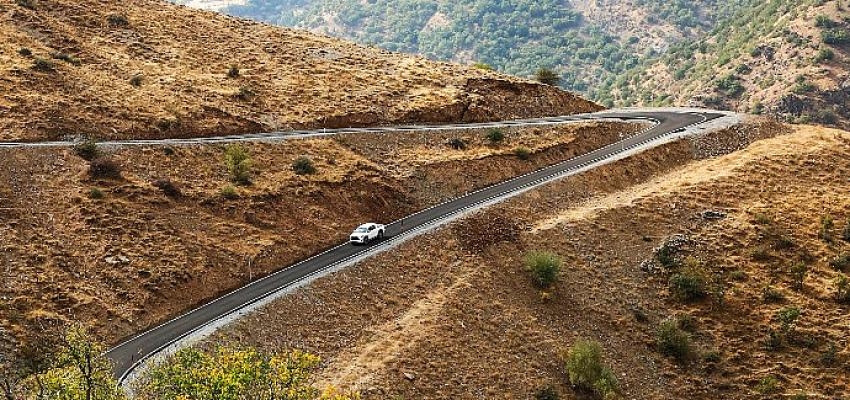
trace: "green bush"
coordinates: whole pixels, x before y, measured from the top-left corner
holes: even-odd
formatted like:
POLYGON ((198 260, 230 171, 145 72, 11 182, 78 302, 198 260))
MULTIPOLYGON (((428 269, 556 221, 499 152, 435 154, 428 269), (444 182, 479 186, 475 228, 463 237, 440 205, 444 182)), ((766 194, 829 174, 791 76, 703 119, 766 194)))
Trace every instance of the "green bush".
POLYGON ((497 128, 492 128, 486 133, 485 137, 489 142, 493 144, 497 144, 503 142, 505 138, 505 136, 502 130, 497 128))
POLYGON ((805 277, 808 275, 809 267, 803 263, 797 263, 791 267, 790 273, 791 272, 793 287, 798 291, 803 289, 805 277))
POLYGON ((528 148, 524 147, 518 147, 514 149, 514 155, 520 159, 525 161, 529 160, 531 156, 531 152, 528 148))
POLYGON ((251 168, 252 170, 252 161, 248 152, 245 148, 240 145, 228 145, 225 150, 225 164, 231 181, 237 184, 246 186, 252 184, 251 168))
POLYGON ((676 249, 668 243, 665 243, 655 251, 655 258, 658 263, 663 267, 668 269, 672 269, 678 266, 678 261, 676 258, 676 249))
POLYGON ((298 157, 293 163, 292 166, 293 171, 298 175, 309 175, 314 174, 318 171, 310 158, 305 156, 298 157))
POLYGON ((659 350, 662 354, 672 357, 677 361, 684 364, 692 358, 693 352, 690 335, 680 328, 678 321, 674 319, 667 319, 661 323, 656 333, 656 342, 659 350))
POLYGON ((236 189, 233 185, 227 185, 221 189, 220 194, 222 197, 226 199, 231 200, 235 199, 239 197, 239 195, 236 189))
POLYGON ((821 220, 821 227, 819 231, 819 238, 825 242, 830 243, 833 241, 832 231, 834 227, 834 220, 829 216, 824 216, 821 220))
POLYGON ((781 331, 786 334, 791 331, 793 326, 801 315, 801 310, 794 306, 788 306, 778 311, 776 317, 777 321, 779 321, 781 325, 781 331))
POLYGON ((473 68, 486 71, 494 71, 494 69, 491 65, 484 63, 480 62, 476 62, 478 63, 473 64, 473 68))
POLYGON ((547 85, 556 86, 561 83, 562 77, 551 69, 547 68, 539 68, 535 73, 535 79, 539 82, 547 85))
POLYGON ((91 161, 101 156, 101 152, 98 145, 96 141, 92 139, 88 139, 74 146, 74 151, 78 156, 87 161, 91 161))
POLYGON ((704 270, 697 266, 690 266, 683 269, 671 277, 669 283, 669 287, 672 294, 679 299, 686 302, 695 301, 703 298, 709 293, 709 281, 704 270))
POLYGON ((104 198, 104 193, 98 188, 91 188, 89 192, 89 198, 94 199, 100 199, 104 198))
POLYGON ((533 284, 539 288, 544 289, 548 289, 557 282, 563 260, 555 253, 539 251, 528 254, 525 261, 526 269, 531 276, 533 284))
POLYGON ((65 53, 60 52, 56 52, 51 54, 51 57, 58 60, 64 61, 70 64, 75 65, 80 65, 81 61, 76 57, 72 55, 65 53))
POLYGON ((837 26, 837 23, 828 16, 826 15, 820 15, 816 16, 816 20, 815 26, 821 28, 833 28, 837 26))
POLYGON ((831 267, 839 271, 844 272, 850 267, 850 252, 846 252, 837 256, 829 263, 831 267))
POLYGON ((835 54, 833 50, 828 48, 823 48, 819 50, 814 59, 816 63, 823 63, 823 62, 832 60, 835 58, 835 54))
POLYGON ((785 295, 780 290, 775 288, 771 286, 766 286, 762 292, 762 297, 765 302, 770 303, 775 303, 780 302, 785 300, 785 295))
POLYGON ((822 31, 821 34, 822 41, 827 44, 834 45, 838 45, 850 43, 850 32, 842 28, 835 28, 833 29, 827 29, 822 31))
POLYGON ((589 340, 578 340, 570 349, 566 358, 566 368, 570 383, 584 390, 591 391, 604 398, 610 398, 616 395, 619 390, 619 384, 612 370, 603 363, 602 350, 601 345, 597 342, 589 340))
POLYGON ((767 376, 762 378, 756 386, 755 389, 758 393, 765 394, 770 394, 775 393, 779 391, 779 383, 778 379, 773 376, 767 376))
POLYGON ((51 72, 55 71, 56 66, 53 62, 45 58, 37 57, 33 62, 32 69, 41 72, 51 72))

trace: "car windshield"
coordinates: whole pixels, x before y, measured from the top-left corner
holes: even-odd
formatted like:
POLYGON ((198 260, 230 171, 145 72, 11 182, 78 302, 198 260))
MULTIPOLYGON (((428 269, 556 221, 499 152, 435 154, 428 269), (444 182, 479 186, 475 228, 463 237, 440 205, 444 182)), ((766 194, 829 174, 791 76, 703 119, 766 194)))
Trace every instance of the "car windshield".
POLYGON ((362 233, 368 232, 368 228, 366 227, 358 227, 355 231, 355 232, 362 233))

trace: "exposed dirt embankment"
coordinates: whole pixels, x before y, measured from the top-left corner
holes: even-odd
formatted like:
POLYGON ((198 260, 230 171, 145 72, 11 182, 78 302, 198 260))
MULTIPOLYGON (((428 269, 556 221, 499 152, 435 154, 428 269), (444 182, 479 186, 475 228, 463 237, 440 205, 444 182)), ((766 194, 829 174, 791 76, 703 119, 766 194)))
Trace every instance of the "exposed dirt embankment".
POLYGON ((642 124, 591 124, 504 131, 505 139, 496 145, 484 138, 486 131, 363 135, 243 145, 252 158, 252 185, 225 190, 231 183, 224 159, 223 146, 193 146, 99 149, 121 169, 121 178, 92 178, 88 163, 70 150, 5 150, 0 160, 0 245, 3 267, 1 323, 22 338, 37 333, 39 324, 72 319, 94 324, 102 338, 112 342, 209 298, 343 241, 354 226, 368 220, 388 222, 444 199, 542 167, 645 128, 642 124), (292 163, 301 156, 309 157, 318 172, 311 175, 296 175, 292 163), (512 153, 517 146, 529 148, 529 158, 521 161, 512 153), (458 175, 471 177, 460 186, 458 175), (457 140, 465 143, 463 148, 451 147, 457 140))
POLYGON ((846 307, 835 302, 833 282, 838 273, 827 263, 850 248, 846 242, 827 243, 817 237, 821 217, 828 214, 841 223, 832 230, 836 235, 850 215, 846 186, 850 138, 846 133, 804 127, 791 134, 749 144, 752 140, 789 132, 788 127, 760 122, 694 140, 677 142, 539 189, 407 243, 396 250, 320 280, 222 331, 211 341, 255 345, 275 352, 298 347, 324 356, 322 382, 362 390, 366 398, 531 398, 540 387, 551 386, 568 399, 577 396, 566 380, 561 355, 578 337, 599 340, 627 398, 761 398, 762 392, 786 395, 802 392, 830 398, 847 396, 848 358, 846 307), (642 268, 658 246, 673 234, 685 234, 694 241, 676 257, 697 259, 715 283, 725 288, 724 304, 718 307, 714 296, 684 304, 668 291, 671 273, 642 268), (526 253, 533 250, 553 250, 565 259, 560 281, 545 301, 531 284, 522 262, 526 253), (656 330, 662 321, 675 315, 688 323, 694 358, 683 366, 657 351, 656 330), (754 261, 752 251, 764 241, 761 215, 790 236, 794 248, 769 255, 769 261, 754 261), (769 328, 778 329, 777 314, 784 307, 800 307, 803 311, 794 331, 777 349, 765 348, 769 328), (802 290, 793 290, 786 255, 810 253, 810 271, 802 290), (778 303, 764 302, 763 291, 770 284, 786 296, 778 303), (832 345, 836 349, 831 365, 824 361, 832 345))
POLYGON ((158 0, 139 0, 130 2, 85 0, 0 2, 0 32, 5 40, 0 45, 0 92, 0 140, 41 140, 83 135, 105 139, 187 137, 209 136, 314 127, 341 127, 419 122, 460 122, 570 114, 600 110, 599 106, 553 87, 460 65, 432 62, 420 57, 391 53, 309 33, 271 26, 177 6, 158 0))

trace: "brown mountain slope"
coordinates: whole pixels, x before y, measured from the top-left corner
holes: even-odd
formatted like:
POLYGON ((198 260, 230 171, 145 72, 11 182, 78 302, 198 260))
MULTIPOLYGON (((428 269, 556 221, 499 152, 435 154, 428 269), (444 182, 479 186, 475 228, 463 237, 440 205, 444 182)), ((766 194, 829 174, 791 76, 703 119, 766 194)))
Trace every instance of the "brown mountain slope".
POLYGON ((786 127, 767 123, 753 128, 738 128, 702 140, 678 142, 525 194, 325 279, 284 298, 218 334, 214 342, 253 344, 273 351, 300 348, 322 355, 326 363, 321 372, 323 383, 362 390, 365 398, 466 399, 529 399, 542 387, 552 386, 566 399, 593 398, 570 388, 561 355, 580 337, 602 342, 605 358, 619 381, 623 399, 735 399, 784 398, 804 392, 811 398, 847 398, 850 375, 847 304, 837 303, 835 279, 849 268, 829 265, 840 255, 850 253, 850 244, 838 236, 850 217, 847 182, 850 136, 844 132, 802 126, 790 134, 755 142, 744 150, 710 160, 704 157, 741 147, 753 139, 787 131, 786 127), (725 289, 695 302, 682 302, 670 292, 671 276, 685 268, 666 270, 653 265, 653 250, 678 233, 690 239, 675 254, 679 262, 702 270, 712 282, 709 290, 725 289), (541 296, 524 268, 524 256, 534 250, 554 251, 565 259, 559 280, 548 299, 541 296), (688 332, 692 348, 687 363, 680 364, 660 353, 655 334, 662 321, 675 317, 688 332), (795 289, 790 268, 800 262, 810 267, 801 287, 795 289), (821 217, 832 216, 831 241, 820 239, 821 217), (784 329, 779 318, 795 307, 802 313, 784 329), (782 295, 765 297, 766 287, 782 295))
POLYGON ((600 107, 552 87, 461 66, 430 62, 417 57, 388 53, 313 34, 244 21, 153 0, 122 1, 66 0, 1 1, 0 6, 0 34, 3 38, 0 55, 0 140, 39 140, 80 134, 108 138, 144 138, 200 136, 315 126, 330 127, 403 122, 476 121, 593 111, 600 107))

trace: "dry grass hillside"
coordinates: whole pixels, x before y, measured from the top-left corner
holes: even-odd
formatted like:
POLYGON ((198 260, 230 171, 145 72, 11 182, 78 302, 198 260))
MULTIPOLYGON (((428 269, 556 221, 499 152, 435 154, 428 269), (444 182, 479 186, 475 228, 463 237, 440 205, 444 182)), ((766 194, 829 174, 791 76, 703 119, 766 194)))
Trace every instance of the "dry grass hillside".
POLYGON ((529 399, 541 388, 550 387, 567 399, 592 397, 571 387, 564 368, 563 353, 580 338, 594 339, 602 345, 605 362, 613 368, 623 398, 791 398, 847 398, 850 378, 850 343, 847 336, 848 304, 837 302, 836 278, 847 271, 850 243, 840 237, 850 218, 847 177, 850 172, 850 136, 845 132, 809 127, 790 128, 772 123, 757 123, 690 141, 682 141, 536 190, 402 245, 399 249, 330 276, 275 303, 218 334, 212 341, 256 345, 275 352, 298 347, 321 355, 326 360, 320 375, 323 383, 360 390, 366 398, 469 399, 484 398, 529 399), (524 266, 524 256, 535 249, 557 252, 564 261, 559 280, 546 296, 535 289, 524 266), (685 302, 672 283, 696 274, 704 295, 685 302), (674 352, 658 343, 660 326, 670 326, 684 345, 674 352), (799 287, 794 278, 797 264, 808 268, 799 287), (835 222, 824 230, 826 216, 835 222), (664 353, 681 355, 681 361, 664 353))
POLYGON ((646 128, 642 125, 594 123, 504 131, 504 140, 496 144, 485 139, 486 131, 465 131, 437 133, 361 134, 242 145, 251 159, 247 186, 234 183, 225 163, 226 146, 192 146, 96 149, 100 156, 89 163, 73 149, 7 149, 0 151, 0 263, 3 267, 0 289, 0 328, 23 340, 40 332, 38 327, 75 319, 94 326, 100 338, 111 343, 216 295, 344 241, 355 226, 367 220, 388 222, 440 201, 581 154, 616 140, 619 136, 646 128), (316 173, 297 175, 292 165, 302 156, 311 160, 316 173), (514 154, 516 147, 529 149, 527 161, 514 154))
POLYGON ((0 140, 42 140, 84 135, 104 139, 206 136, 307 127, 338 127, 409 122, 476 121, 573 113, 596 110, 600 107, 552 87, 489 72, 359 46, 323 36, 250 22, 155 0, 118 1, 76 0, 1 0, 0 5, 0 34, 4 38, 0 55, 0 140))

